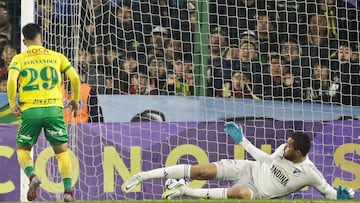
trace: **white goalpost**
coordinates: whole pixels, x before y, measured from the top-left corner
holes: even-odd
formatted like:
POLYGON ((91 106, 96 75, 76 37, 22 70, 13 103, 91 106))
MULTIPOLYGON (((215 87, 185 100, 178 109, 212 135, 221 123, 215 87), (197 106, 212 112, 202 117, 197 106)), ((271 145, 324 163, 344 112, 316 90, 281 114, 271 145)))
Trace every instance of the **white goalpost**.
MULTIPOLYGON (((21 6, 22 10, 21 15, 21 27, 24 25, 28 24, 26 23, 34 22, 34 15, 35 17, 34 9, 23 9, 26 8, 34 8, 35 2, 35 0, 31 0, 27 1, 21 1, 21 6)), ((20 191, 20 195, 21 193, 20 200, 22 202, 26 202, 27 200, 28 181, 28 179, 24 172, 23 172, 20 167, 21 172, 19 173, 21 174, 20 179, 20 186, 21 184, 20 191)), ((26 48, 24 44, 22 42, 21 44, 21 50, 25 50, 26 48)), ((31 152, 31 157, 33 157, 33 149, 31 152)))

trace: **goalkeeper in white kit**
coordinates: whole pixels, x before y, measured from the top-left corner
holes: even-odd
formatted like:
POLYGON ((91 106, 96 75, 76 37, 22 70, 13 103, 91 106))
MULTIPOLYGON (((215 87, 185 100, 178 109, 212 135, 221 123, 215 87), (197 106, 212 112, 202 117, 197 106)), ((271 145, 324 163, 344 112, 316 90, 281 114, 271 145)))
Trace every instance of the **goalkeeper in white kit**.
POLYGON ((188 165, 184 164, 161 168, 156 169, 139 173, 125 181, 121 189, 126 193, 128 193, 144 180, 156 178, 169 178, 166 185, 168 190, 163 195, 163 199, 175 199, 183 195, 201 198, 218 199, 268 199, 282 197, 292 193, 306 186, 311 186, 317 189, 325 198, 332 199, 350 199, 354 198, 354 191, 350 188, 342 188, 340 185, 336 190, 326 182, 323 176, 308 157, 307 154, 310 150, 311 140, 307 134, 297 132, 289 136, 287 143, 280 145, 271 156, 262 151, 249 142, 243 134, 243 129, 233 122, 229 122, 225 124, 225 132, 238 144, 242 145, 247 152, 251 154, 256 161, 242 160, 222 160, 217 162, 201 165, 188 165), (184 180, 189 178, 199 180, 208 180, 215 179, 229 181, 234 183, 232 187, 226 188, 215 188, 201 189, 189 188, 184 180), (181 179, 180 181, 174 179, 181 179))

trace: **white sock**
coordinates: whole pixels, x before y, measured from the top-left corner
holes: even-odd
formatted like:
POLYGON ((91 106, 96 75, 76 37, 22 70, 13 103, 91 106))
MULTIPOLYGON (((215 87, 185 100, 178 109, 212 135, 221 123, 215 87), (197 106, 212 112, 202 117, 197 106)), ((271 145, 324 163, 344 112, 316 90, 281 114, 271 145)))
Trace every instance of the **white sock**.
POLYGON ((187 188, 184 195, 201 198, 212 199, 227 199, 227 188, 217 188, 201 189, 187 188))
POLYGON ((177 165, 168 167, 160 168, 148 171, 142 172, 139 173, 139 174, 143 181, 144 180, 158 178, 190 178, 190 171, 191 165, 181 164, 183 165, 177 165))

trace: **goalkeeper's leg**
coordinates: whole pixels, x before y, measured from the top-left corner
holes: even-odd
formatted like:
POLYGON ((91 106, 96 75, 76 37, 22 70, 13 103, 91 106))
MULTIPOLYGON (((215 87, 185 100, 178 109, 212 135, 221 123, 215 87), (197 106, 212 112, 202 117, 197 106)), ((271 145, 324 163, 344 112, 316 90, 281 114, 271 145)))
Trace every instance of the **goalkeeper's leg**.
POLYGON ((253 194, 251 190, 249 188, 245 187, 237 186, 229 188, 209 188, 205 189, 201 188, 200 189, 190 188, 185 185, 182 185, 170 190, 167 190, 163 195, 163 199, 176 199, 180 197, 181 196, 189 196, 198 198, 211 199, 252 199, 253 194))
POLYGON ((184 164, 161 168, 156 169, 139 173, 134 176, 130 177, 127 181, 125 181, 122 187, 123 192, 127 193, 134 189, 140 183, 145 180, 157 178, 189 178, 199 180, 210 180, 215 178, 217 173, 217 166, 213 163, 208 164, 200 165, 188 165, 184 164))

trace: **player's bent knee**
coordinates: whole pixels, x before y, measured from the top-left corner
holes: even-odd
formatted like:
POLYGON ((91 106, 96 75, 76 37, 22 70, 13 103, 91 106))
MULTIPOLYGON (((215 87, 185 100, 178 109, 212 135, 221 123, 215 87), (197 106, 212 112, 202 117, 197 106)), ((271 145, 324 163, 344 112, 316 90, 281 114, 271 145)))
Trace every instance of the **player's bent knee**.
POLYGON ((195 165, 191 166, 191 173, 190 171, 191 177, 192 179, 203 180, 208 180, 212 179, 216 177, 216 165, 214 164, 207 164, 205 165, 195 165))
POLYGON ((55 154, 59 154, 67 151, 68 147, 68 144, 66 143, 63 144, 58 146, 52 146, 53 149, 55 154))
POLYGON ((251 192, 248 188, 237 186, 239 187, 233 187, 228 189, 227 192, 227 197, 230 199, 251 199, 251 192))

